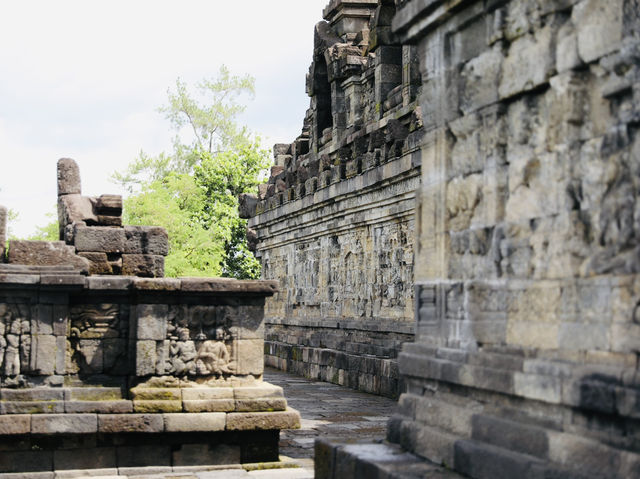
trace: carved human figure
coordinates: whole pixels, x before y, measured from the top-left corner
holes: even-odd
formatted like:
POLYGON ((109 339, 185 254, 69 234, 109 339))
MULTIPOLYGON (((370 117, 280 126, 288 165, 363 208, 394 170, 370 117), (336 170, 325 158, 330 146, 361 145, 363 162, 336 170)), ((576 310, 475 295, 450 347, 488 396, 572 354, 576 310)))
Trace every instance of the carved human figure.
POLYGON ((212 340, 204 341, 200 346, 198 350, 198 357, 196 362, 197 372, 203 375, 207 375, 211 374, 221 376, 224 374, 233 374, 229 351, 223 341, 224 337, 224 330, 221 328, 216 328, 216 340, 212 340))
POLYGON ((197 355, 194 341, 190 340, 190 336, 188 328, 178 328, 178 340, 172 339, 170 345, 170 361, 172 368, 174 374, 179 376, 187 374, 193 375, 196 371, 196 366, 195 362, 197 355))
POLYGON ((4 374, 7 376, 16 376, 20 374, 20 358, 19 354, 20 350, 20 337, 21 323, 20 319, 13 319, 12 317, 8 335, 7 333, 6 337, 7 345, 5 350, 4 363, 4 374))

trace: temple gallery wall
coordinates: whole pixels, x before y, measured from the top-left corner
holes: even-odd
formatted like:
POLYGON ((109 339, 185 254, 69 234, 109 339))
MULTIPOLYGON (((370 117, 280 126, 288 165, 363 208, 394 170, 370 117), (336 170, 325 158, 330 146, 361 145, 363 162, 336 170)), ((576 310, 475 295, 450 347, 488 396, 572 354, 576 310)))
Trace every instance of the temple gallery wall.
MULTIPOLYGON (((313 59, 306 85, 311 101, 300 136, 291 144, 275 146, 276 165, 257 196, 244 198, 243 208, 265 278, 279 281, 279 293, 267 300, 265 352, 268 364, 380 394, 400 394, 398 412, 389 425, 387 438, 414 455, 473 478, 506 477, 640 477, 639 287, 640 99, 640 4, 634 0, 355 1, 332 0, 323 12, 325 20, 316 26, 313 59)), ((319 443, 316 477, 371 477, 362 472, 395 467, 390 456, 361 453, 347 445, 319 443)))

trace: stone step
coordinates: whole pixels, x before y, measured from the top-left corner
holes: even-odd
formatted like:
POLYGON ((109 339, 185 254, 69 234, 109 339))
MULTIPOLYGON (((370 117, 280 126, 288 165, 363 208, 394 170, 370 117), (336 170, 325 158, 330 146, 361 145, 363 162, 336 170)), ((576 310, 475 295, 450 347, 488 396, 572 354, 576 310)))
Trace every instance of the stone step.
MULTIPOLYGON (((475 440, 458 440, 455 445, 455 470, 473 479, 512 479, 516 478, 527 479, 531 478, 560 479, 594 479, 603 475, 587 475, 567 470, 549 462, 528 454, 519 453, 475 440)), ((611 477, 618 477, 614 473, 611 477)))
POLYGON ((473 440, 489 444, 515 452, 530 455, 544 460, 548 459, 549 447, 549 438, 548 433, 545 429, 520 422, 516 422, 503 418, 489 415, 477 414, 472 417, 471 422, 471 436, 473 440))

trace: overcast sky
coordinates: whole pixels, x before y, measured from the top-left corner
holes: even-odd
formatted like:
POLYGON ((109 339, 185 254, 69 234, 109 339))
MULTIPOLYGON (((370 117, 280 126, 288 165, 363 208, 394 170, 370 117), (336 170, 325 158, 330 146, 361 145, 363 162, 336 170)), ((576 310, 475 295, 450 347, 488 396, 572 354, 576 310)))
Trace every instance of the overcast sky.
POLYGON ((172 136, 169 124, 156 109, 166 103, 166 93, 178 77, 190 83, 215 75, 223 63, 235 74, 249 74, 256 78, 256 98, 248 104, 242 122, 264 138, 265 147, 277 142, 292 142, 300 132, 309 100, 305 93, 305 76, 311 61, 313 42, 313 26, 322 19, 322 10, 329 0, 176 0, 172 1, 156 0, 0 0, 2 11, 0 18, 0 204, 18 211, 21 219, 12 227, 15 235, 26 236, 49 221, 44 214, 54 211, 56 200, 56 160, 62 157, 73 157, 80 166, 84 194, 122 193, 108 179, 114 170, 123 169, 142 150, 152 155, 169 149, 172 136))

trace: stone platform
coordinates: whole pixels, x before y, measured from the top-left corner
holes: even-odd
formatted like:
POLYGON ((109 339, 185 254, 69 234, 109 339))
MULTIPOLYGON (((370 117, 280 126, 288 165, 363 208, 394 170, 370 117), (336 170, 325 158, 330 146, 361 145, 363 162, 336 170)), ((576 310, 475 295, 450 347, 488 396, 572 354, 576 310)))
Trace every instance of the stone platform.
POLYGON ((263 299, 274 292, 273 282, 202 278, 173 279, 102 276, 84 276, 71 267, 0 265, 0 379, 0 473, 17 473, 154 466, 174 467, 278 461, 279 429, 299 427, 299 413, 287 407, 282 388, 263 382, 263 299))

